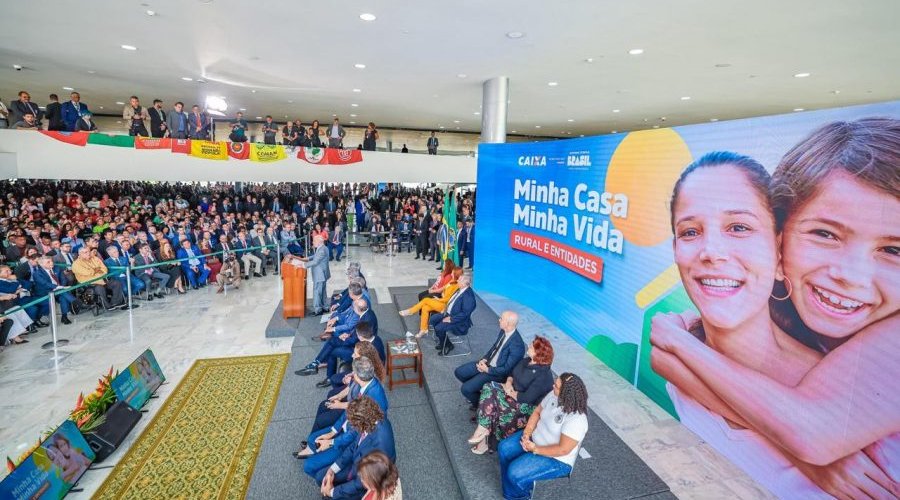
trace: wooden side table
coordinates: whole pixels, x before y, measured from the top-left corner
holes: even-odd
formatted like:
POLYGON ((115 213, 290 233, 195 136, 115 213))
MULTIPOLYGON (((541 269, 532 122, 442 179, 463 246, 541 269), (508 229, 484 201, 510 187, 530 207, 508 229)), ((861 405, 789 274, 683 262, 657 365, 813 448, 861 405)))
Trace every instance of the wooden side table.
POLYGON ((422 387, 424 379, 424 372, 422 360, 422 354, 418 339, 396 339, 387 342, 387 371, 389 390, 393 389, 394 385, 400 385, 417 384, 422 387), (407 378, 405 370, 412 369, 416 373, 416 377, 411 378, 407 378), (399 371, 403 376, 402 380, 395 381, 394 374, 395 371, 399 371), (412 360, 412 363, 407 362, 402 360, 412 360), (400 364, 396 363, 401 360, 400 364))

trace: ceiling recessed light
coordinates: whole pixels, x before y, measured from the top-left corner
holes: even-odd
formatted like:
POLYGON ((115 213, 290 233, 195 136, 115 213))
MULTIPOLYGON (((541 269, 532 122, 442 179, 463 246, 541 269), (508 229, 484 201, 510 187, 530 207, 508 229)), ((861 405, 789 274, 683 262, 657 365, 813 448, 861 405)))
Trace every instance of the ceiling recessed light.
POLYGON ((288 118, 288 115, 284 115, 283 114, 284 118, 288 118))
POLYGON ((256 116, 257 121, 258 120, 263 118, 260 116, 256 116))
POLYGON ((635 48, 637 49, 632 49, 627 52, 631 55, 639 55, 643 53, 644 51, 643 49, 635 48))
POLYGON ((712 118, 711 117, 710 122, 717 122, 718 120, 718 118, 712 118))
POLYGON ((182 77, 181 79, 185 81, 192 81, 194 80, 190 77, 182 77))
POLYGON ((585 57, 584 62, 589 63, 593 63, 594 61, 594 59, 592 58, 586 58, 585 57))
POLYGON ((516 130, 512 130, 511 133, 517 133, 517 131, 516 130))
POLYGON ((246 111, 246 108, 239 108, 239 111, 246 111))
POLYGON ((353 103, 352 102, 351 107, 357 107, 360 106, 356 103, 353 103))
POLYGON ((456 130, 460 130, 460 127, 456 127, 456 130))
POLYGON ((558 86, 558 82, 552 81, 550 83, 549 81, 547 85, 553 87, 558 86))
POLYGON ((360 14, 359 18, 364 21, 370 22, 376 20, 376 16, 374 14, 368 13, 362 13, 364 14, 360 14))
POLYGON ((155 16, 156 14, 156 12, 152 10, 146 10, 146 14, 149 16, 155 16))
POLYGON ((104 106, 99 106, 99 109, 104 109, 104 106))
POLYGON ((512 31, 507 33, 506 32, 506 36, 511 39, 516 39, 524 37, 526 35, 522 32, 516 31, 512 31))
POLYGON ((133 51, 137 50, 137 47, 130 45, 121 45, 121 48, 125 50, 133 51))
POLYGON ((353 118, 357 117, 357 114, 350 114, 350 117, 354 117, 353 118))
POLYGON ((360 93, 361 91, 362 90, 358 88, 354 88, 353 90, 352 88, 352 92, 356 93, 360 93))
POLYGON ((801 72, 803 73, 799 73, 792 75, 796 78, 803 78, 808 77, 812 74, 807 72, 801 72))
POLYGON ((356 124, 356 122, 355 121, 351 121, 348 123, 352 124, 356 124))
POLYGON ((689 96, 682 96, 680 99, 683 101, 691 100, 691 97, 689 96))
POLYGON ((794 108, 793 111, 795 112, 799 112, 804 111, 804 108, 794 108))
POLYGON ((208 81, 202 78, 199 78, 195 81, 198 83, 204 84, 208 81))
POLYGON ((619 132, 617 130, 613 130, 612 129, 611 133, 615 134, 619 132))
POLYGON ((467 76, 467 74, 461 73, 456 75, 458 76, 456 77, 461 78, 466 78, 467 76))
POLYGON ((460 120, 453 120, 453 122, 458 124, 459 122, 460 124, 460 120))
POLYGON ((117 101, 116 104, 119 105, 123 105, 126 103, 119 101, 117 101))
POLYGON ((840 93, 841 91, 839 90, 832 90, 831 93, 835 95, 841 94, 840 93))
POLYGON ((71 91, 75 89, 71 87, 62 87, 63 90, 71 91))
POLYGON ((733 66, 729 63, 719 63, 714 65, 717 68, 724 68, 733 66))
POLYGON ((332 117, 337 117, 337 115, 336 114, 332 114, 332 117))
POLYGON ((576 120, 569 118, 571 119, 566 120, 569 122, 573 122, 576 120))
POLYGON ((652 128, 654 129, 658 129, 659 127, 659 125, 653 125, 652 128))
POLYGON ((475 115, 480 115, 480 112, 476 112, 478 111, 472 113, 475 115))
POLYGON ((292 100, 288 100, 287 102, 292 104, 294 101, 292 100))
POLYGON ((251 93, 255 93, 258 91, 254 89, 255 90, 251 90, 251 93))
POLYGON ((612 112, 614 113, 618 113, 621 111, 618 109, 613 109, 612 112))
POLYGON ((362 69, 366 68, 366 65, 361 63, 358 63, 354 64, 354 67, 358 69, 362 69))
POLYGON ((536 130, 537 129, 539 129, 542 127, 539 125, 535 125, 536 130))
MULTIPOLYGON (((90 74, 94 74, 97 72, 94 70, 88 70, 87 73, 90 74)), ((20 66, 19 68, 21 68, 20 66)))
POLYGON ((441 129, 443 129, 446 128, 442 125, 438 127, 441 129))

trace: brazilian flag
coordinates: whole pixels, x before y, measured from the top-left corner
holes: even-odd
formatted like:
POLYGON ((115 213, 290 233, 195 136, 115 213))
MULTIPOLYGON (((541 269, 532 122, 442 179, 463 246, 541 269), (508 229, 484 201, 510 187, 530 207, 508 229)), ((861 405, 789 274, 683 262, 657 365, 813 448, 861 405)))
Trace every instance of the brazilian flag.
POLYGON ((457 214, 456 203, 455 190, 449 190, 445 196, 443 207, 442 220, 442 226, 439 228, 437 241, 440 246, 443 261, 449 258, 455 263, 459 263, 457 250, 456 215, 457 214))

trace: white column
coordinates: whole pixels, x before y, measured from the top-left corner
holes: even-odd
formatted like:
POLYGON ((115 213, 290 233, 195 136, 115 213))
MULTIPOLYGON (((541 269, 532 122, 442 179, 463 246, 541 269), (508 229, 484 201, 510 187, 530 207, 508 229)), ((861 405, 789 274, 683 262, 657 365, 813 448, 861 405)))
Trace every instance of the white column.
POLYGON ((504 76, 500 76, 484 81, 483 85, 482 106, 482 123, 481 142, 488 143, 506 143, 506 133, 509 90, 509 78, 504 76))

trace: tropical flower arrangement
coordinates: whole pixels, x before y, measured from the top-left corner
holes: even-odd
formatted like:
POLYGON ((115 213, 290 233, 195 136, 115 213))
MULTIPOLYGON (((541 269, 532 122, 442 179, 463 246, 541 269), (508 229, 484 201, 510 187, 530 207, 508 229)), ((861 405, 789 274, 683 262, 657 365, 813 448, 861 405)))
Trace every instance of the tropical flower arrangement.
MULTIPOLYGON (((116 396, 111 387, 111 381, 118 373, 113 374, 113 366, 107 373, 98 379, 98 384, 94 391, 86 396, 80 393, 76 402, 75 408, 71 411, 68 419, 73 421, 82 433, 88 433, 94 430, 105 421, 105 415, 108 410, 117 400, 116 396)), ((7 456, 7 469, 10 473, 35 450, 53 433, 53 429, 43 431, 37 442, 21 454, 15 461, 7 456)))

